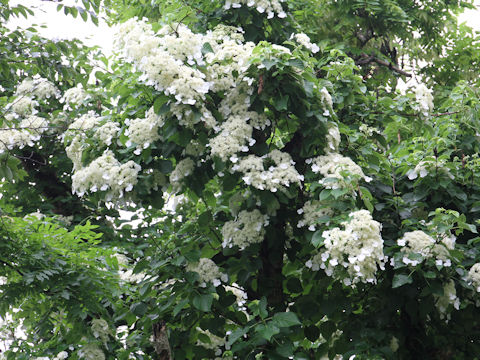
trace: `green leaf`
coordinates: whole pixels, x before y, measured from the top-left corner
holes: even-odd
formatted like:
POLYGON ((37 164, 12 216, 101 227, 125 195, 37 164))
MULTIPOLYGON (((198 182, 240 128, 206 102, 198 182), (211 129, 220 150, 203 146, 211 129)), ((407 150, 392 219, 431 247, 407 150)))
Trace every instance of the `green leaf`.
POLYGON ((297 293, 301 293, 303 290, 302 284, 298 278, 289 278, 286 284, 287 290, 294 294, 297 293))
POLYGON ((131 305, 130 309, 132 313, 138 316, 143 316, 146 312, 148 308, 147 304, 146 304, 143 302, 138 302, 140 303, 135 303, 131 305))
POLYGON ((314 325, 310 325, 312 326, 307 326, 304 330, 304 334, 307 339, 313 342, 318 340, 320 336, 320 332, 319 328, 314 325))
POLYGON ((289 97, 288 95, 284 95, 275 99, 274 104, 275 109, 279 111, 282 111, 287 110, 289 97))
POLYGON ((261 324, 256 327, 255 331, 261 335, 262 337, 268 341, 270 341, 272 336, 276 335, 276 334, 280 333, 280 329, 271 322, 269 322, 265 325, 261 324))
POLYGON ((205 211, 198 217, 198 221, 199 226, 204 227, 205 227, 212 223, 213 220, 212 215, 210 211, 205 211))
POLYGON ((212 46, 211 47, 210 43, 207 42, 203 44, 201 51, 203 55, 207 54, 208 53, 212 53, 214 52, 212 46))
POLYGON ((288 327, 292 326, 299 325, 301 324, 296 314, 292 312, 280 312, 282 313, 277 313, 273 316, 273 320, 272 321, 276 326, 281 327, 288 327))
POLYGON ((316 230, 312 237, 311 243, 317 248, 323 245, 325 240, 322 236, 323 232, 323 230, 316 230))
POLYGON ((402 274, 395 274, 392 281, 392 288, 397 288, 402 286, 406 284, 411 284, 413 281, 412 277, 402 274))
POLYGON ((186 298, 182 300, 174 307, 173 311, 173 315, 174 317, 178 315, 178 314, 185 306, 188 302, 188 299, 186 298))
POLYGON ((159 114, 160 110, 161 110, 163 105, 166 104, 169 99, 167 96, 163 95, 158 95, 154 102, 154 112, 157 114, 159 114))
POLYGON ((230 346, 234 343, 245 334, 247 333, 248 329, 249 328, 239 328, 231 333, 228 338, 227 345, 230 346))
POLYGON ((213 295, 211 294, 199 294, 201 295, 196 295, 193 299, 193 306, 199 310, 205 312, 209 312, 211 308, 213 300, 213 295))

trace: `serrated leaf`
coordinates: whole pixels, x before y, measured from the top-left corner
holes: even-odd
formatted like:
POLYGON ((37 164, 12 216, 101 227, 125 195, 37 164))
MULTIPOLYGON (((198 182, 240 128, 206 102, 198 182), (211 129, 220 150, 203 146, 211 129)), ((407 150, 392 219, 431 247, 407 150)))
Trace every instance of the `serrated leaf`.
POLYGON ((196 295, 193 299, 193 306, 199 310, 205 312, 209 312, 211 308, 213 300, 213 295, 211 294, 199 294, 201 295, 196 295))
POLYGON ((397 288, 403 286, 403 285, 412 283, 413 281, 412 277, 402 274, 395 274, 392 281, 392 288, 397 288))
POLYGON ((182 300, 174 307, 173 311, 173 315, 174 317, 178 315, 178 314, 185 306, 188 302, 188 300, 187 298, 182 300))
POLYGON ((234 331, 230 334, 228 338, 227 345, 230 346, 234 343, 245 334, 247 333, 248 329, 249 328, 241 328, 234 331))
POLYGON ((261 324, 260 325, 256 327, 256 332, 260 334, 262 337, 268 341, 270 341, 271 337, 279 333, 280 329, 271 322, 270 322, 265 325, 261 324))
POLYGON ((297 325, 301 324, 296 314, 292 312, 283 312, 281 313, 276 313, 273 317, 272 321, 276 326, 281 327, 288 327, 297 325))

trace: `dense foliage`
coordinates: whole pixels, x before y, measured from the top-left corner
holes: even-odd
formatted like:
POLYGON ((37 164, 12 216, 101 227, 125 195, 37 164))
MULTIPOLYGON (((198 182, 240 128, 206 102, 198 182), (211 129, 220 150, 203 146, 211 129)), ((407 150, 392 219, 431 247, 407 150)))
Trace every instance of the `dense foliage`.
POLYGON ((7 348, 0 358, 17 359, 476 359, 480 351, 480 237, 476 237, 480 200, 478 37, 468 26, 457 24, 456 17, 463 9, 473 7, 471 1, 355 0, 162 0, 84 1, 76 7, 57 6, 67 14, 96 22, 101 15, 117 27, 114 55, 108 58, 76 41, 47 40, 37 35, 35 28, 10 30, 5 25, 11 16, 29 16, 29 9, 0 1, 0 221, 0 343, 7 348))

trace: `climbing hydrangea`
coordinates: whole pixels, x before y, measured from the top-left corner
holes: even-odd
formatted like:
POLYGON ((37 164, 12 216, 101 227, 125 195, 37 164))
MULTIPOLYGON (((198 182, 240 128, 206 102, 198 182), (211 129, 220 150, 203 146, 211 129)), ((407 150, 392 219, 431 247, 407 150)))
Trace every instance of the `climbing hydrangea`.
POLYGON ((443 295, 439 296, 440 295, 435 295, 435 300, 436 298, 435 304, 440 314, 440 318, 446 318, 447 320, 450 318, 450 314, 447 314, 448 305, 452 305, 458 311, 460 307, 460 300, 456 294, 455 283, 452 279, 444 285, 443 290, 443 295))
POLYGON ((273 18, 275 14, 280 18, 285 18, 286 14, 283 9, 281 5, 282 0, 226 0, 224 7, 226 9, 234 8, 238 8, 243 5, 247 5, 249 7, 255 7, 259 13, 267 13, 267 18, 273 18))
POLYGON ((131 160, 126 163, 122 164, 116 159, 112 151, 106 150, 103 155, 93 161, 87 166, 77 170, 72 176, 72 184, 73 192, 81 196, 88 192, 106 191, 106 198, 108 202, 114 198, 118 199, 123 197, 124 193, 132 190, 137 181, 137 176, 142 167, 131 160))
POLYGON ((476 290, 478 292, 480 292, 480 263, 475 263, 470 269, 468 275, 468 279, 469 279, 476 290))
POLYGON ((172 186, 174 192, 178 192, 181 188, 183 179, 188 176, 192 174, 195 167, 195 162, 191 158, 187 158, 178 162, 175 168, 170 175, 170 182, 172 186))
POLYGON ((310 39, 306 34, 302 33, 297 33, 299 34, 293 34, 292 33, 291 38, 295 39, 296 42, 312 52, 312 53, 316 53, 320 50, 318 46, 318 45, 311 43, 310 39))
POLYGON ((133 143, 137 145, 137 150, 147 148, 150 144, 154 142, 160 138, 159 132, 159 128, 163 127, 164 121, 163 117, 156 114, 153 107, 146 112, 145 118, 139 118, 132 120, 128 122, 129 127, 125 133, 126 136, 128 136, 130 143, 126 143, 128 144, 133 143))
POLYGON ((0 153, 14 148, 15 147, 22 148, 26 146, 33 146, 35 142, 39 140, 42 133, 43 133, 47 130, 49 125, 48 121, 43 118, 33 115, 29 115, 20 122, 17 127, 15 127, 5 130, 0 131, 0 153))
POLYGON ((103 351, 95 344, 86 344, 88 345, 83 345, 81 349, 78 352, 79 357, 80 359, 91 360, 105 360, 105 355, 103 351))
POLYGON ((91 329, 94 336, 96 338, 100 339, 103 343, 107 342, 110 335, 111 334, 109 325, 108 324, 104 319, 93 319, 91 322, 91 329))
POLYGON ((417 103, 416 105, 416 109, 421 112, 424 116, 428 116, 431 111, 433 110, 434 106, 432 92, 433 91, 429 89, 423 84, 419 84, 416 86, 415 93, 417 103))
POLYGON ((301 209, 297 210, 297 214, 303 214, 303 218, 298 222, 297 227, 302 228, 300 227, 308 226, 308 230, 315 231, 319 219, 323 217, 328 217, 334 214, 333 213, 332 209, 324 206, 321 201, 315 200, 308 200, 301 209))
POLYGON ((292 159, 290 155, 279 150, 273 150, 268 154, 261 157, 250 155, 239 160, 237 164, 232 167, 232 171, 242 172, 244 176, 242 178, 246 185, 250 185, 260 190, 268 190, 275 193, 278 189, 283 190, 291 184, 297 184, 300 186, 304 179, 303 175, 300 175, 294 167, 295 163, 292 159), (273 163, 267 169, 266 166, 269 163, 273 163))
POLYGON ((435 257, 438 265, 450 266, 451 262, 448 258, 448 250, 454 249, 455 243, 455 237, 451 236, 443 236, 438 243, 430 236, 420 230, 417 230, 405 233, 402 238, 397 241, 398 245, 402 246, 401 250, 407 254, 402 260, 405 264, 416 266, 421 260, 412 259, 408 258, 408 254, 413 253, 419 254, 426 258, 435 257))
POLYGON ((329 189, 344 188, 349 186, 346 177, 347 175, 352 176, 357 179, 363 179, 366 181, 370 181, 371 179, 365 175, 360 167, 348 157, 345 157, 337 153, 329 153, 329 154, 310 159, 306 162, 312 164, 311 168, 314 173, 319 173, 326 178, 319 180, 319 183, 329 189))
POLYGON ((198 263, 189 264, 186 270, 198 273, 200 281, 200 286, 205 287, 207 286, 207 283, 212 283, 216 287, 220 285, 222 281, 227 283, 228 279, 228 276, 220 271, 219 267, 209 258, 201 258, 198 263))
POLYGON ((268 224, 269 217, 267 215, 263 215, 259 210, 256 209, 250 212, 245 210, 240 212, 235 220, 226 222, 222 229, 223 242, 222 247, 230 247, 237 246, 242 250, 252 244, 262 242, 265 234, 265 228, 268 224))
POLYGON ((385 257, 383 253, 383 240, 380 233, 381 229, 381 224, 373 219, 367 210, 360 210, 350 214, 350 220, 342 223, 344 230, 337 227, 323 232, 325 250, 314 256, 311 260, 307 261, 306 266, 314 271, 321 269, 325 271, 328 276, 335 276, 342 279, 346 285, 350 285, 360 282, 376 283, 376 279, 375 274, 378 267, 383 270, 384 268, 385 257), (346 270, 346 276, 341 270, 342 268, 346 270))
POLYGON ((79 84, 75 87, 67 90, 63 95, 60 100, 61 103, 65 103, 64 108, 67 109, 71 109, 76 106, 82 104, 89 96, 89 95, 83 88, 81 84, 79 84))
POLYGON ((59 91, 54 84, 47 80, 43 78, 35 78, 37 79, 25 78, 22 82, 17 88, 15 94, 18 96, 23 95, 35 98, 39 100, 54 97, 59 97, 59 91))

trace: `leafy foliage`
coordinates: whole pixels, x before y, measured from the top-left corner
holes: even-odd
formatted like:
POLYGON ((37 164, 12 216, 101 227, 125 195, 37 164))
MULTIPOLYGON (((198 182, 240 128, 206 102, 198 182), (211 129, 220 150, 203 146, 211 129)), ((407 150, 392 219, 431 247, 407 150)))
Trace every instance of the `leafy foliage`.
MULTIPOLYGON (((45 40, 29 31, 1 29, 0 50, 0 120, 11 138, 2 137, 0 252, 0 317, 10 320, 6 330, 22 324, 26 334, 12 337, 9 330, 6 359, 39 357, 83 359, 154 359, 166 352, 176 359, 244 358, 249 359, 402 359, 406 358, 473 359, 479 354, 478 292, 480 288, 478 218, 480 210, 478 124, 479 101, 477 60, 478 40, 469 27, 457 24, 455 15, 472 5, 470 1, 251 1, 128 1, 105 1, 105 13, 111 23, 121 22, 115 55, 110 59, 75 42, 45 40), (36 90, 42 80, 57 88, 56 96, 41 97, 36 90), (21 125, 33 115, 48 122, 47 130, 21 125), (401 88, 399 80, 415 75, 415 85, 401 88), (131 211, 133 224, 120 215, 119 210, 131 211), (94 84, 87 79, 98 64, 94 84), (417 74, 409 65, 425 63, 417 74), (18 104, 30 100, 24 114, 18 104)), ((77 7, 59 6, 60 11, 94 21, 102 13, 99 0, 77 7)), ((18 15, 28 16, 29 9, 2 2, 0 15, 3 21, 18 15)))

